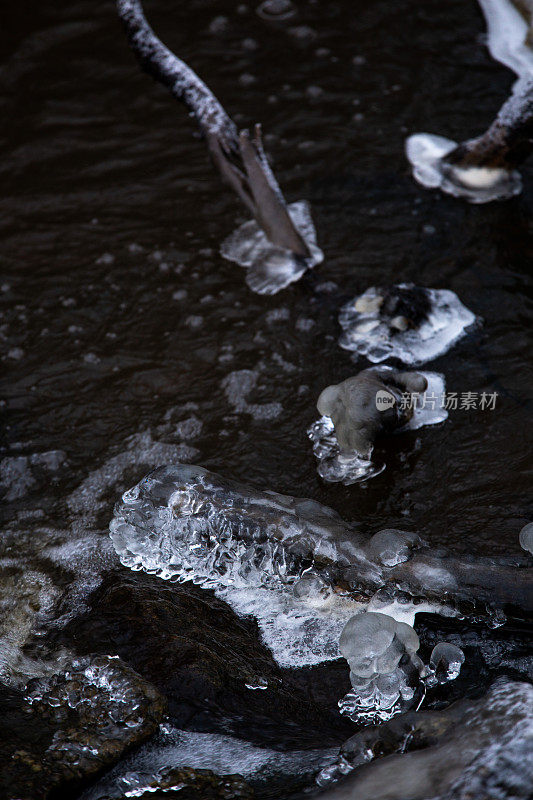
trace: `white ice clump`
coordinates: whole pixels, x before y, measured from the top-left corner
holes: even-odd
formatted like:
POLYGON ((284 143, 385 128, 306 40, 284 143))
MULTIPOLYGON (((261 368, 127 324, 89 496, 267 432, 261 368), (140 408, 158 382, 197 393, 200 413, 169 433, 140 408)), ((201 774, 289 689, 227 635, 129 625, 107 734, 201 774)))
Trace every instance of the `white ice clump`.
MULTIPOLYGON (((347 454, 340 451, 331 417, 323 416, 310 426, 307 432, 313 444, 313 452, 318 461, 317 472, 327 482, 339 482, 347 486, 368 480, 382 473, 386 469, 386 464, 376 464, 369 458, 362 457, 355 452, 347 454)), ((432 372, 419 372, 429 382, 426 391, 418 395, 412 392, 413 404, 413 415, 404 426, 398 429, 396 433, 419 429, 424 426, 441 423, 448 418, 448 411, 442 407, 442 399, 445 395, 445 382, 443 374, 432 372)), ((380 371, 390 369, 386 367, 379 367, 380 371)))
POLYGON ((401 710, 401 701, 411 701, 414 695, 413 676, 417 678, 424 666, 416 653, 419 647, 419 639, 413 628, 384 614, 372 612, 365 612, 350 618, 340 637, 339 649, 349 664, 352 689, 339 703, 341 713, 356 721, 372 722, 385 721, 401 710))
POLYGON ((172 581, 191 581, 206 588, 211 588, 240 614, 252 614, 258 619, 265 642, 282 666, 315 664, 338 657, 338 639, 345 621, 360 607, 357 603, 330 592, 316 595, 309 589, 306 598, 293 595, 292 586, 302 579, 315 557, 323 565, 348 559, 340 550, 356 552, 358 536, 355 532, 349 537, 347 525, 330 510, 311 501, 296 500, 271 493, 253 493, 244 487, 241 493, 229 482, 217 481, 204 469, 185 465, 157 469, 123 495, 110 526, 111 539, 122 563, 135 570, 141 569, 172 581), (337 544, 323 525, 324 514, 333 532, 338 524, 346 536, 346 544, 337 544))
POLYGON ((339 315, 339 322, 343 331, 339 341, 341 347, 352 352, 357 356, 364 356, 373 363, 379 363, 389 358, 396 358, 408 365, 421 364, 434 359, 448 351, 454 343, 466 333, 466 329, 476 321, 475 315, 464 306, 451 290, 422 289, 409 284, 400 284, 389 291, 373 286, 343 306, 339 315), (427 307, 427 314, 421 314, 422 318, 413 320, 408 317, 405 308, 410 303, 410 294, 418 305, 421 299, 427 307), (397 296, 402 302, 403 308, 394 302, 397 296))
POLYGON ((446 193, 474 204, 480 204, 509 198, 520 193, 522 189, 522 180, 519 171, 490 167, 459 167, 446 162, 444 158, 458 146, 457 142, 444 137, 427 133, 418 133, 409 137, 406 142, 406 155, 413 168, 413 177, 426 188, 439 188, 446 193))
POLYGON ((529 523, 521 529, 519 536, 519 542, 521 547, 526 551, 533 555, 533 523, 529 523))
POLYGON ((310 252, 310 256, 306 258, 297 257, 290 251, 272 244, 255 220, 246 222, 226 238, 221 247, 221 255, 228 260, 236 263, 247 270, 246 281, 249 287, 258 294, 273 295, 297 280, 309 269, 323 261, 323 254, 316 244, 316 233, 311 216, 309 204, 304 200, 288 205, 288 212, 295 226, 305 242, 310 252))
POLYGON ((465 658, 463 651, 455 645, 445 642, 441 642, 434 647, 431 654, 429 666, 430 670, 430 674, 426 679, 426 685, 432 686, 454 680, 458 677, 465 658))

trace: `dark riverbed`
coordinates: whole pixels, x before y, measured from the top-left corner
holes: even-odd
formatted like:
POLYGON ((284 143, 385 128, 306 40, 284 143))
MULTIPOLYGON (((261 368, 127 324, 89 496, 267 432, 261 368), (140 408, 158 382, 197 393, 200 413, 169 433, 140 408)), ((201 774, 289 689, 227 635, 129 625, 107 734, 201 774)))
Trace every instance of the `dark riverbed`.
MULTIPOLYGON (((157 33, 202 76, 240 126, 261 120, 278 179, 288 200, 309 199, 325 261, 276 297, 258 297, 246 287, 243 270, 219 256, 220 242, 246 218, 209 163, 194 124, 183 109, 141 71, 128 48, 112 2, 10 3, 0 13, 1 198, 0 213, 3 457, 30 456, 52 450, 63 451, 58 468, 30 467, 23 486, 10 492, 2 512, 9 526, 7 554, 23 568, 37 565, 62 587, 70 583, 41 547, 67 542, 72 519, 80 536, 92 491, 98 499, 88 530, 102 532, 102 547, 108 548, 105 528, 119 493, 142 477, 164 448, 136 461, 133 453, 141 440, 192 448, 189 459, 235 480, 325 502, 369 532, 394 526, 415 530, 433 544, 482 555, 519 554, 518 532, 532 515, 530 496, 532 411, 531 324, 533 317, 533 168, 524 167, 524 193, 508 202, 476 207, 419 187, 412 179, 403 151, 406 135, 425 130, 460 140, 483 131, 508 93, 515 76, 491 59, 483 43, 485 23, 475 0, 372 2, 299 2, 300 16, 280 27, 267 24, 254 13, 256 3, 146 0, 146 14, 157 33), (401 280, 453 291, 484 323, 427 368, 445 373, 448 391, 498 392, 496 410, 453 410, 445 424, 389 438, 376 449, 387 470, 367 484, 346 487, 321 482, 305 430, 317 416, 315 401, 322 388, 362 369, 337 344, 339 306, 371 285, 387 285, 401 280), (241 411, 221 384, 230 373, 245 369, 258 374, 248 403, 282 403, 282 413, 270 420, 241 411), (130 453, 113 482, 101 467, 125 451, 130 453), (91 474, 83 505, 65 501, 91 474)), ((346 722, 339 722, 338 742, 346 738, 346 722)))

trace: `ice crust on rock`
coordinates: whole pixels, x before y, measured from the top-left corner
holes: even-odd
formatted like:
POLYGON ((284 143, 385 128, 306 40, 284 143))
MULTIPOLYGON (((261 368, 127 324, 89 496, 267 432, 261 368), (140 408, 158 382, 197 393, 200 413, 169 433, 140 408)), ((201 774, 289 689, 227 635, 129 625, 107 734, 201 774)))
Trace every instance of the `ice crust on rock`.
POLYGON ((389 289, 372 287, 343 306, 339 315, 339 322, 343 331, 338 343, 342 348, 354 353, 354 357, 364 356, 373 363, 379 363, 389 358, 396 358, 408 365, 419 365, 434 359, 448 351, 466 332, 476 320, 475 315, 464 306, 453 291, 421 288, 408 284, 400 284, 389 289))
POLYGON ((414 612, 433 610, 454 614, 460 601, 480 603, 485 611, 494 603, 510 602, 522 609, 530 606, 526 587, 531 571, 503 564, 496 571, 494 559, 456 557, 443 550, 435 553, 412 535, 399 531, 371 540, 332 510, 314 501, 259 490, 225 479, 200 467, 182 464, 156 469, 123 495, 110 526, 110 537, 122 564, 134 570, 144 570, 167 580, 194 583, 213 590, 239 614, 252 614, 257 618, 264 641, 282 666, 313 664, 338 657, 338 639, 346 621, 380 591, 381 610, 407 620, 414 612), (384 589, 389 588, 391 595, 383 598, 384 589), (464 575, 469 574, 468 586, 464 586, 464 575))
POLYGON ((462 168, 446 162, 444 158, 458 146, 457 142, 438 135, 419 133, 409 137, 406 142, 406 155, 413 168, 413 177, 425 188, 437 188, 455 197, 464 199, 473 204, 480 204, 507 199, 522 192, 522 180, 519 171, 500 168, 478 167, 462 168))
POLYGON ((236 263, 247 270, 246 281, 249 287, 258 294, 273 295, 299 279, 306 271, 323 261, 323 254, 316 244, 316 233, 311 216, 309 204, 304 200, 288 205, 288 213, 309 249, 311 257, 305 258, 297 257, 290 251, 272 244, 255 220, 244 223, 225 239, 221 246, 221 255, 228 260, 236 263))
POLYGON ((533 523, 529 523, 521 529, 519 536, 519 542, 521 547, 527 552, 533 555, 533 523))
POLYGON ((414 673, 418 677, 424 665, 416 654, 419 647, 419 638, 412 627, 385 614, 368 611, 350 618, 340 637, 339 649, 349 664, 352 689, 339 703, 340 711, 355 721, 366 721, 385 720, 401 710, 399 700, 409 701, 413 698, 415 685, 411 685, 414 673))
MULTIPOLYGON (((323 416, 310 426, 307 432, 313 444, 313 452, 318 461, 317 472, 326 482, 340 482, 347 486, 373 478, 382 473, 387 465, 377 464, 371 460, 372 450, 368 458, 356 452, 341 452, 332 419, 327 416, 323 416)), ((402 426, 394 432, 399 433, 443 422, 448 416, 447 410, 440 407, 441 399, 445 392, 445 382, 443 374, 432 372, 419 372, 427 381, 427 389, 419 395, 411 394, 414 400, 412 417, 402 426), (428 399, 436 397, 435 401, 428 399)), ((380 372, 393 369, 382 366, 378 368, 380 372)))

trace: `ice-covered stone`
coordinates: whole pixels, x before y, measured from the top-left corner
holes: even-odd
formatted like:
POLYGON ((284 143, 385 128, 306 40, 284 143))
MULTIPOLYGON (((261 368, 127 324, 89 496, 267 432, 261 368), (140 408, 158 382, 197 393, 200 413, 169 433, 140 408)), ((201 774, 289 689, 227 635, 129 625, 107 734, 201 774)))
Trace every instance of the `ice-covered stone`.
POLYGON ((533 523, 529 523, 521 529, 519 536, 519 542, 521 547, 526 551, 533 555, 533 523))
POLYGON ((371 459, 375 439, 382 433, 417 429, 424 426, 440 423, 447 418, 448 413, 444 407, 445 391, 444 377, 438 373, 423 372, 417 373, 396 371, 386 365, 365 370, 356 376, 323 391, 316 405, 323 416, 309 427, 308 435, 313 443, 313 452, 318 461, 318 473, 324 480, 349 485, 375 477, 385 469, 385 464, 375 464, 371 459))
POLYGON ((369 599, 379 590, 389 587, 393 593, 388 606, 395 615, 394 591, 427 601, 402 613, 402 620, 419 610, 445 610, 451 614, 462 601, 478 603, 481 616, 490 607, 508 605, 527 610, 533 608, 531 570, 490 559, 456 556, 441 550, 437 553, 426 546, 412 546, 408 559, 387 567, 382 562, 382 556, 367 549, 369 541, 354 525, 341 519, 334 511, 314 501, 260 491, 219 476, 199 467, 184 464, 158 468, 122 496, 110 526, 111 539, 122 564, 136 570, 143 570, 169 580, 194 583, 213 590, 240 614, 253 614, 258 620, 264 639, 280 664, 289 666, 316 663, 338 657, 338 638, 345 623, 361 606, 362 594, 369 599), (297 600, 292 589, 311 570, 334 591, 316 592, 297 600))
POLYGON ((273 295, 299 279, 306 271, 323 261, 323 254, 316 244, 316 233, 312 220, 308 202, 301 201, 288 205, 288 212, 296 228, 305 242, 310 252, 310 257, 299 257, 289 250, 274 245, 255 221, 248 221, 227 237, 221 246, 221 256, 247 269, 246 282, 251 289, 259 294, 273 295))
POLYGON ((410 284, 400 284, 390 288, 372 287, 343 306, 339 315, 339 321, 343 332, 338 342, 342 348, 354 353, 354 357, 364 356, 374 363, 379 363, 389 358, 396 358, 408 365, 418 365, 434 359, 448 351, 455 342, 463 336, 476 320, 475 315, 466 308, 452 291, 421 288, 410 284))
POLYGON ((326 800, 401 800, 408 798, 420 800, 462 800, 477 798, 485 800, 529 800, 533 783, 533 761, 531 757, 533 737, 531 710, 533 703, 533 688, 530 684, 516 682, 501 678, 494 683, 485 696, 475 700, 461 700, 441 710, 404 713, 378 726, 369 727, 357 733, 342 746, 337 763, 319 775, 321 786, 344 776, 353 768, 353 773, 338 784, 329 787, 321 796, 326 800))

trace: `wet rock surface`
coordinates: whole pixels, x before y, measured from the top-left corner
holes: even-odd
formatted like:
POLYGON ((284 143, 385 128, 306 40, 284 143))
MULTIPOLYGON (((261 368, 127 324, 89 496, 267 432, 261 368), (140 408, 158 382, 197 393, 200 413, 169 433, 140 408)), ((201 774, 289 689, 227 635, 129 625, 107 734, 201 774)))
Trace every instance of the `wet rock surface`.
POLYGON ((163 770, 156 776, 147 776, 143 779, 136 776, 125 776, 121 782, 122 786, 110 789, 95 790, 88 793, 87 800, 123 800, 132 796, 154 800, 164 800, 178 792, 180 800, 252 800, 256 794, 244 779, 237 775, 218 775, 210 770, 195 769, 184 767, 170 767, 163 770))
POLYGON ((86 781, 117 761, 127 749, 147 739, 156 730, 165 710, 165 701, 157 690, 116 657, 84 657, 71 663, 65 672, 43 679, 33 679, 24 693, 14 689, 2 689, 0 700, 2 711, 2 736, 0 746, 0 784, 2 795, 7 800, 37 800, 54 796, 57 789, 74 796, 86 781))
POLYGON ((248 738, 261 742, 275 741, 278 725, 284 726, 288 743, 292 737, 311 746, 338 742, 340 735, 336 705, 340 693, 350 687, 346 671, 340 667, 331 674, 319 667, 312 671, 279 669, 269 651, 260 641, 256 624, 252 620, 239 618, 227 605, 212 595, 191 586, 166 585, 157 578, 136 573, 132 575, 123 570, 110 573, 87 601, 88 611, 74 618, 61 632, 49 634, 48 644, 53 647, 66 647, 80 654, 88 652, 116 653, 165 695, 173 722, 181 726, 203 726, 207 724, 224 731, 231 730, 238 734, 246 730, 248 738), (262 690, 250 688, 260 686, 262 681, 267 686, 262 690), (305 721, 314 723, 305 730, 305 721))
POLYGON ((476 701, 460 701, 440 712, 409 712, 377 728, 368 728, 345 743, 340 751, 347 764, 364 766, 322 796, 327 800, 344 800, 374 798, 378 800, 400 800, 407 797, 417 800, 437 798, 456 800, 477 797, 493 800, 529 798, 533 781, 531 705, 533 701, 533 688, 530 684, 501 680, 493 684, 485 696, 476 701))

